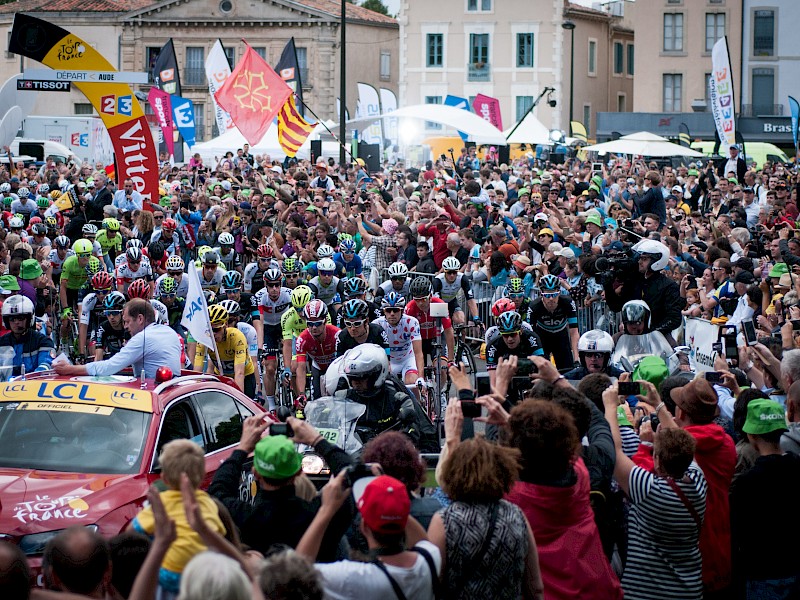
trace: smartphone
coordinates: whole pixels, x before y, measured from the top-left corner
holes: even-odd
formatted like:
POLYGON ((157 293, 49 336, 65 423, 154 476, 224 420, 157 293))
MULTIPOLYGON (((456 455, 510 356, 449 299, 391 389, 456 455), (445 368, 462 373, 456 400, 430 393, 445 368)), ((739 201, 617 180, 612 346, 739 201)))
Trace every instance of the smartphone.
POLYGON ((722 376, 720 372, 710 371, 704 374, 705 379, 710 383, 715 384, 713 383, 718 383, 722 382, 722 376))
POLYGON ((754 346, 757 342, 757 337, 755 325, 752 319, 742 320, 742 328, 746 343, 749 346, 754 346))
POLYGON ((602 163, 598 162, 593 162, 592 165, 592 172, 602 172, 602 163))
POLYGON ((793 330, 800 330, 800 320, 795 320, 791 320, 793 330))
POLYGON ((290 438, 293 437, 294 433, 292 427, 287 423, 272 423, 269 428, 269 435, 271 436, 284 435, 290 438))
POLYGON ((463 416, 466 418, 476 418, 481 416, 481 405, 474 401, 466 401, 462 400, 461 405, 463 416))
POLYGON ((619 388, 619 394, 623 396, 637 395, 641 393, 640 384, 636 382, 619 382, 618 386, 619 388))

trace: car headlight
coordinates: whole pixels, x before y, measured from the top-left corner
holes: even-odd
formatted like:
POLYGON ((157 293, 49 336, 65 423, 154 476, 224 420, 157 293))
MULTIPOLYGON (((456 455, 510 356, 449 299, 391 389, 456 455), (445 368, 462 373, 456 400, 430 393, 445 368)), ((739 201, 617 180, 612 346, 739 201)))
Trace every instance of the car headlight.
MULTIPOLYGON (((46 545, 53 538, 66 529, 62 529, 27 535, 22 537, 19 543, 19 547, 26 556, 39 555, 43 553, 46 545)), ((89 529, 96 532, 98 528, 96 524, 85 526, 89 529)))
POLYGON ((310 475, 316 475, 320 474, 325 470, 327 470, 325 463, 321 457, 313 453, 308 453, 303 456, 302 461, 302 469, 305 474, 310 475))

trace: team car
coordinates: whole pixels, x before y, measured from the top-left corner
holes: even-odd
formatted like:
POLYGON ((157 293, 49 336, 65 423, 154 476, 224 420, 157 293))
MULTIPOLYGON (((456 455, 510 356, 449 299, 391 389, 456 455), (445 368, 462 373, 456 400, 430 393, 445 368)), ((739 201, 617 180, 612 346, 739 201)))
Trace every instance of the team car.
MULTIPOLYGON (((140 380, 123 374, 107 377, 61 377, 50 370, 0 384, 0 538, 20 545, 40 580, 41 556, 47 542, 63 529, 75 525, 91 527, 106 538, 124 531, 143 505, 148 487, 160 478, 158 456, 163 445, 177 438, 188 438, 200 445, 206 453, 206 474, 202 487, 208 487, 218 466, 235 450, 240 438, 244 418, 267 412, 239 391, 228 378, 187 372, 173 378, 171 372, 160 370, 155 379, 140 380)), ((252 500, 257 489, 247 462, 242 473, 241 498, 252 500)))

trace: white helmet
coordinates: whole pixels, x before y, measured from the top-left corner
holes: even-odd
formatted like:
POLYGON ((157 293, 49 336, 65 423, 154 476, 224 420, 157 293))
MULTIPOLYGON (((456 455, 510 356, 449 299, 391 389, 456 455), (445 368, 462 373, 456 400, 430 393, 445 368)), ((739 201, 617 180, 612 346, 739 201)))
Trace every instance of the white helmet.
POLYGON ((43 196, 49 192, 50 188, 48 184, 42 184, 37 187, 37 191, 39 195, 43 196))
POLYGON ((389 277, 406 277, 408 274, 408 269, 406 265, 402 263, 394 262, 388 269, 388 273, 389 277))
POLYGON ((368 378, 368 392, 360 394, 367 396, 373 396, 381 392, 389 371, 389 363, 385 350, 378 345, 364 343, 348 351, 344 363, 344 373, 349 382, 351 377, 368 378))
POLYGON ((30 190, 26 187, 20 187, 17 192, 19 198, 28 198, 30 195, 30 190))
POLYGON ((334 272, 336 269, 336 265, 334 261, 330 258, 324 258, 319 260, 317 264, 317 271, 319 272, 323 271, 330 272, 334 272))
POLYGON ((232 246, 235 242, 234 236, 230 232, 225 232, 219 235, 218 241, 220 245, 228 245, 232 246))
POLYGON ((6 182, 0 184, 0 193, 8 193, 11 191, 11 187, 10 183, 6 182))
POLYGON ((605 331, 595 329, 586 332, 579 338, 578 349, 579 353, 584 352, 598 352, 611 354, 614 348, 613 338, 605 331))
POLYGON ((326 244, 321 244, 318 249, 317 252, 319 259, 328 258, 332 257, 334 253, 334 249, 330 245, 326 244))
POLYGON ((624 324, 644 322, 648 330, 649 330, 651 323, 651 311, 648 304, 642 300, 631 300, 624 304, 621 311, 621 319, 624 324))
POLYGON ((455 257, 451 256, 444 259, 442 263, 442 269, 445 271, 456 271, 460 270, 461 266, 460 261, 455 257))
POLYGON ((642 255, 650 256, 653 260, 649 268, 657 272, 663 270, 668 264, 670 253, 667 246, 655 240, 643 239, 632 247, 632 249, 642 255))
POLYGON ((10 326, 8 318, 13 315, 26 315, 29 317, 28 322, 29 326, 34 313, 34 306, 31 300, 25 296, 19 295, 15 295, 8 298, 3 302, 2 309, 2 315, 3 323, 8 330, 10 326))
POLYGON ((24 220, 19 217, 12 217, 9 221, 9 227, 12 229, 20 229, 24 227, 24 220))

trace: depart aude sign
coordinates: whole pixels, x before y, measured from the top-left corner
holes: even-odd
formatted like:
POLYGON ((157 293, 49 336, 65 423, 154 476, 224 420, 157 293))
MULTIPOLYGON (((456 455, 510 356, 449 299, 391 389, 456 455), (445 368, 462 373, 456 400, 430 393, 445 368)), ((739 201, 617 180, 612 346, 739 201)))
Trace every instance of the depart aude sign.
POLYGON ((22 76, 24 80, 56 81, 90 83, 125 83, 144 84, 148 83, 148 74, 144 72, 91 71, 85 70, 64 70, 42 69, 27 69, 22 76))

